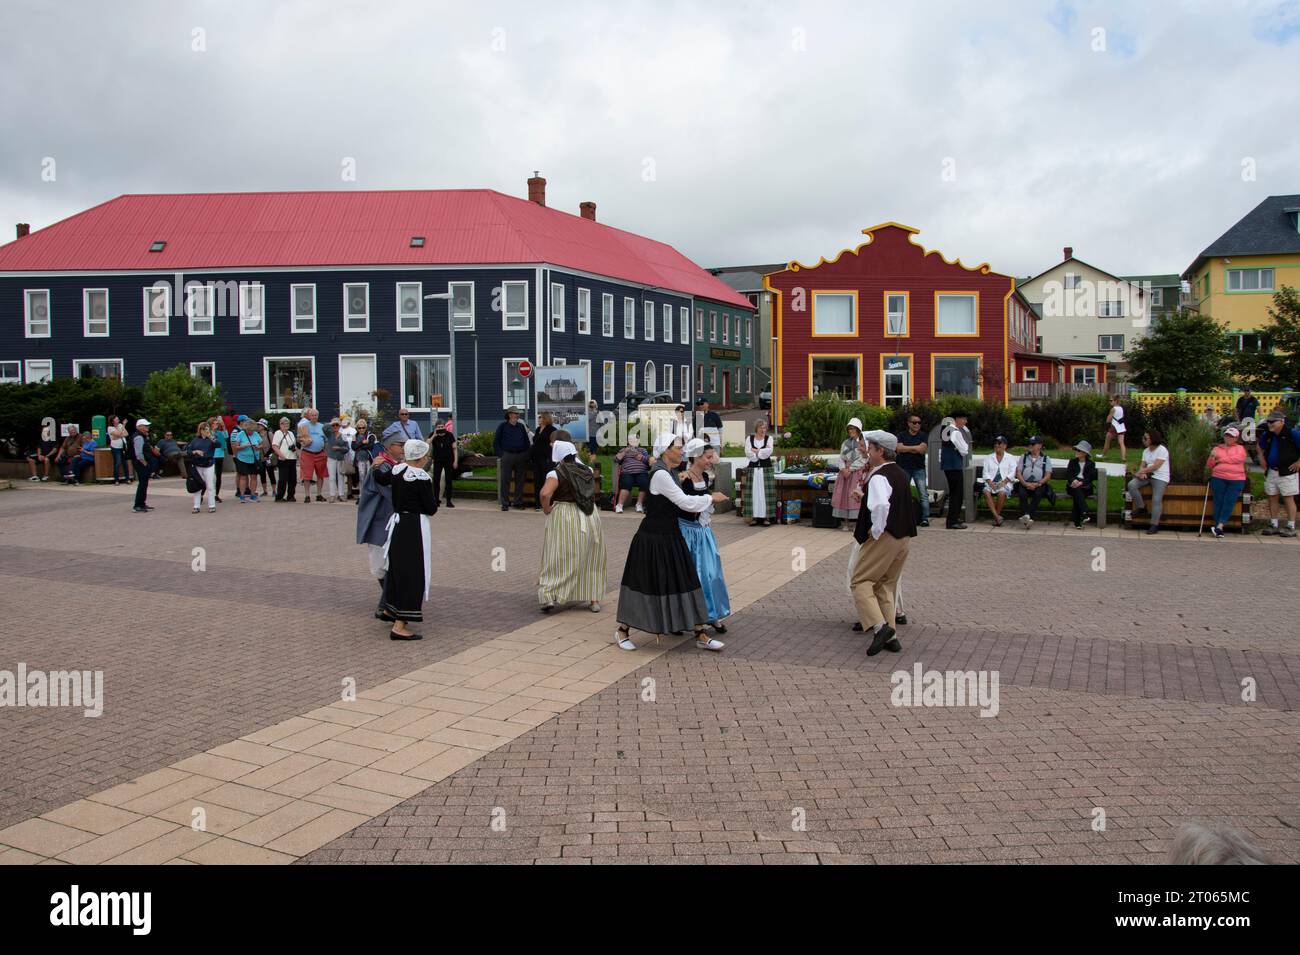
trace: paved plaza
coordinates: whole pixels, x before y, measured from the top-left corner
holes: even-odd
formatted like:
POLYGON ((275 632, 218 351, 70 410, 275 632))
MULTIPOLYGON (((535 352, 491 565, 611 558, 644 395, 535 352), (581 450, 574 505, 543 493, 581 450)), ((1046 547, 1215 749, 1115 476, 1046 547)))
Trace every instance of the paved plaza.
POLYGON ((1189 820, 1231 824, 1283 861, 1300 862, 1300 658, 1292 603, 1300 570, 1298 541, 1254 536, 1224 540, 1054 526, 921 530, 905 571, 904 652, 867 658, 844 584, 850 534, 801 526, 753 529, 727 514, 714 521, 736 610, 721 655, 638 633, 633 654, 612 646, 618 577, 640 515, 603 513, 611 590, 603 612, 537 613, 535 591, 544 517, 466 500, 434 517, 434 580, 421 643, 393 643, 371 614, 378 591, 354 538, 354 506, 226 502, 217 514, 193 515, 178 479, 151 488, 152 514, 132 514, 128 488, 27 485, 0 494, 0 580, 4 604, 0 670, 102 670, 103 715, 88 719, 79 708, 0 707, 0 863, 824 862, 1162 862, 1176 827, 1189 820), (892 675, 916 669, 997 674, 996 713, 982 717, 979 705, 899 705, 892 675))

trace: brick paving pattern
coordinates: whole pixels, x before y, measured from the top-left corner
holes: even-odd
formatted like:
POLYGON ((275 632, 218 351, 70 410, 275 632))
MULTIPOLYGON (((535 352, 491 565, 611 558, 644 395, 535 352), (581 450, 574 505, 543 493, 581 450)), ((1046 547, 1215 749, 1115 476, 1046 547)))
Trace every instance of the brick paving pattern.
MULTIPOLYGON (((1292 622, 1267 598, 1267 581, 1295 579, 1297 544, 1253 537, 1222 542, 1055 528, 922 532, 905 575, 905 652, 867 659, 843 582, 849 535, 803 527, 751 530, 729 515, 716 522, 738 608, 721 657, 669 642, 627 655, 608 646, 613 614, 539 617, 533 596, 543 518, 467 503, 435 517, 435 581, 423 643, 394 645, 370 616, 377 590, 353 541, 351 505, 225 504, 217 516, 194 516, 174 479, 151 493, 153 515, 131 515, 128 489, 34 487, 0 494, 0 583, 7 597, 0 668, 104 669, 105 716, 86 720, 78 710, 0 710, 0 863, 11 862, 393 862, 1161 862, 1174 827, 1190 818, 1231 822, 1283 859, 1300 862, 1300 667, 1292 622), (969 708, 891 706, 890 673, 923 669, 997 670, 1002 692, 996 718, 969 708), (343 678, 354 677, 361 699, 339 705, 343 678), (196 805, 207 811, 207 832, 188 827, 196 805), (207 570, 192 570, 192 547, 205 547, 207 570), (506 571, 493 574, 494 548, 505 548, 506 571), (1258 699, 1242 703, 1242 681, 1250 678, 1258 699), (1093 832, 1094 810, 1105 810, 1106 831, 1093 832), (1101 546, 1107 569, 1093 570, 1101 546)), ((637 515, 605 518, 611 589, 616 586, 637 515)))

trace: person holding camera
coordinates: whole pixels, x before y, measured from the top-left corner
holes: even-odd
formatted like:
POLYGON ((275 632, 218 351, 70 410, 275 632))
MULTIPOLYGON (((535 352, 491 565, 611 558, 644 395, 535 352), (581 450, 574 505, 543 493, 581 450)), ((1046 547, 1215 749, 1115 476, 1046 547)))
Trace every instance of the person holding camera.
POLYGON ((941 422, 941 466, 947 483, 948 495, 945 528, 950 529, 967 529, 962 512, 965 506, 965 485, 964 474, 965 462, 970 453, 970 433, 966 426, 968 419, 966 411, 959 408, 941 422))

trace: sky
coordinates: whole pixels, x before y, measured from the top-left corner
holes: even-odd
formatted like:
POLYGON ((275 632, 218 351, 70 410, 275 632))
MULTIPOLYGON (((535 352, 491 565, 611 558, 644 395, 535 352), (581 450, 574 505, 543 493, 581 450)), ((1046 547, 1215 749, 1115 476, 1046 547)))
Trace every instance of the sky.
POLYGON ((1033 275, 1062 260, 1062 248, 1115 275, 1182 272, 1199 252, 1268 195, 1300 193, 1300 0, 963 2, 458 2, 270 0, 5 0, 0 9, 0 238, 11 239, 17 221, 37 229, 122 193, 317 189, 488 188, 523 197, 534 169, 547 179, 547 205, 575 213, 583 200, 597 202, 599 220, 671 244, 703 266, 818 260, 865 241, 861 229, 892 219, 919 229, 918 241, 970 266, 985 261, 1004 274, 1033 275))

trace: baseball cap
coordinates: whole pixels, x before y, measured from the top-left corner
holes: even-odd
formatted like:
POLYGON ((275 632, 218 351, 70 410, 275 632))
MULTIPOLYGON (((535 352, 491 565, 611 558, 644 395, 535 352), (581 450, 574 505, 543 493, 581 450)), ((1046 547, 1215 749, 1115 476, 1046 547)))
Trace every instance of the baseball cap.
POLYGON ((1010 444, 1006 436, 1000 434, 995 436, 993 440, 994 444, 1010 444))
POLYGON ((151 422, 147 419, 143 418, 137 419, 136 425, 150 426, 151 422))
POLYGON ((1037 444, 1040 445, 1044 443, 1042 437, 1037 435, 1029 437, 1027 444, 1030 446, 1037 444))

